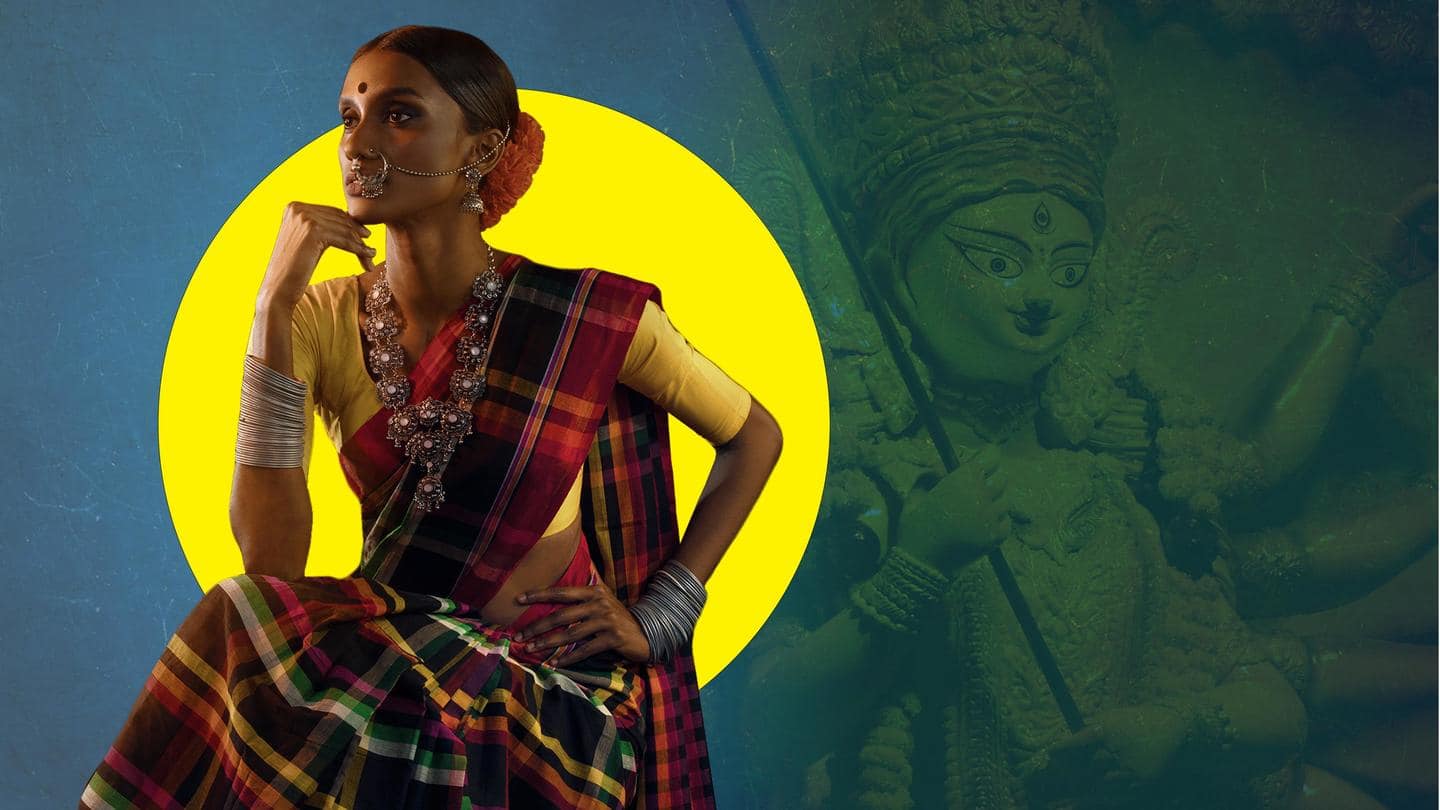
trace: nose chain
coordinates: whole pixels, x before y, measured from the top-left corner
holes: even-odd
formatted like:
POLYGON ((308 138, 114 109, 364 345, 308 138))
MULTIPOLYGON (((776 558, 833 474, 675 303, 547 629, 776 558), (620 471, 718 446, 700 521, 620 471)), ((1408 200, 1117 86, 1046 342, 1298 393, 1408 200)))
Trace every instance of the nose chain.
POLYGON ((384 187, 391 169, 414 176, 431 177, 447 175, 465 171, 489 160, 507 141, 510 133, 510 127, 508 123, 501 139, 489 152, 469 164, 448 171, 426 172, 407 169, 389 162, 384 153, 370 147, 367 152, 382 159, 382 167, 376 174, 367 176, 362 173, 360 158, 351 158, 350 175, 360 182, 362 196, 369 198, 380 197, 384 192, 384 187))

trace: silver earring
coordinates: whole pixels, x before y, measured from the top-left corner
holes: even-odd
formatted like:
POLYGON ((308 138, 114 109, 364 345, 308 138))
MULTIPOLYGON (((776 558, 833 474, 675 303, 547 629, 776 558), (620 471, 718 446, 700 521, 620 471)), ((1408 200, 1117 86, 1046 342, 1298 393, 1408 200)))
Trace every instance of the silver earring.
POLYGON ((477 169, 472 167, 465 170, 464 175, 468 188, 467 192, 462 198, 460 205, 462 212, 483 215, 484 211, 484 204, 479 191, 480 182, 484 175, 477 169))

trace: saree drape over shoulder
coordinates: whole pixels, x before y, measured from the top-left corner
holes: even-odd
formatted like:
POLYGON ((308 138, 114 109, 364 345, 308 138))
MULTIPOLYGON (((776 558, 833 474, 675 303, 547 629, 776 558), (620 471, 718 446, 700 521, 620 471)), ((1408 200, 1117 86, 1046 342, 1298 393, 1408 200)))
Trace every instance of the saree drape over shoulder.
MULTIPOLYGON (((550 664, 578 641, 542 656, 511 648, 511 629, 480 620, 480 611, 544 532, 579 476, 582 536, 596 576, 625 604, 634 604, 651 575, 679 544, 666 410, 616 379, 647 301, 661 302, 655 285, 606 271, 556 269, 513 257, 511 281, 498 313, 483 398, 476 402, 474 429, 444 470, 446 502, 425 515, 409 508, 420 473, 385 436, 389 409, 380 409, 340 447, 342 469, 360 499, 365 539, 360 567, 349 577, 232 576, 211 588, 167 643, 117 739, 83 791, 80 807, 589 808, 710 808, 714 802, 693 657, 688 645, 666 664, 637 664, 606 653, 558 669, 550 664)), ((449 320, 410 373, 415 399, 446 398, 464 309, 449 320)))

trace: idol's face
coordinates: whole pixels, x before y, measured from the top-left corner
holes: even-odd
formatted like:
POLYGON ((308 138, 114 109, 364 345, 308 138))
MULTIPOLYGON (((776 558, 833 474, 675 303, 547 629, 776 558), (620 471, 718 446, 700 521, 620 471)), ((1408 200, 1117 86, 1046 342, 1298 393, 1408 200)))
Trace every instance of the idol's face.
POLYGON ((1092 286, 1089 269, 1094 252, 1094 239, 1089 222, 1079 210, 1059 196, 1046 192, 1004 194, 956 209, 917 243, 903 271, 900 290, 913 323, 934 355, 929 360, 963 377, 1020 381, 1051 360, 1086 317, 1092 286))
POLYGON ((382 170, 381 152, 391 164, 422 172, 451 170, 471 162, 502 134, 497 129, 476 135, 467 134, 462 110, 421 63, 406 55, 389 51, 375 51, 363 55, 349 66, 339 100, 339 114, 344 127, 339 154, 349 213, 363 224, 401 221, 448 207, 458 213, 459 200, 466 190, 463 173, 434 177, 418 177, 390 169, 381 195, 371 198, 364 197, 351 169, 357 158, 362 175, 373 176, 382 170))

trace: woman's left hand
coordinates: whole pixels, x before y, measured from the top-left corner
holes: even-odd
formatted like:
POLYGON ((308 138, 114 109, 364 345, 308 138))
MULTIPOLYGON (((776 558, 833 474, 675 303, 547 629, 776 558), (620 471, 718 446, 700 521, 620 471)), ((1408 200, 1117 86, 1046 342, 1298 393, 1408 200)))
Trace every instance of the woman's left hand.
POLYGON ((553 666, 564 666, 608 650, 613 650, 630 661, 647 662, 651 656, 650 646, 638 622, 603 581, 594 585, 555 587, 528 592, 517 598, 522 605, 549 602, 570 603, 568 607, 557 610, 534 621, 514 637, 528 650, 539 652, 557 647, 579 639, 590 639, 558 659, 553 666), (557 627, 561 629, 546 633, 557 627))

